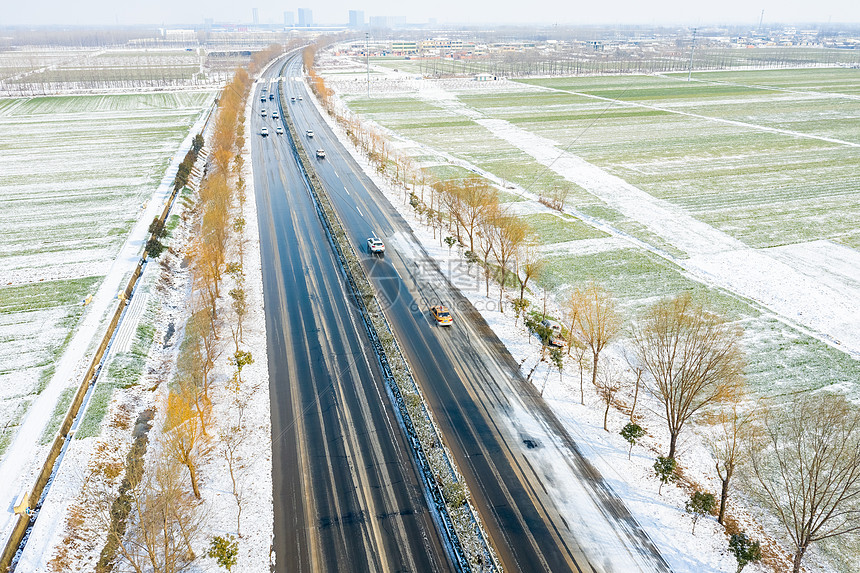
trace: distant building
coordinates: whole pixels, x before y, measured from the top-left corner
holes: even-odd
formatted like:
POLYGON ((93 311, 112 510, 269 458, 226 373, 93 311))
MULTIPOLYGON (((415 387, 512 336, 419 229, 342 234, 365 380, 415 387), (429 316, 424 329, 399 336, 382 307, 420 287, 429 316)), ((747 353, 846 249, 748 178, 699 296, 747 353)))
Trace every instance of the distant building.
POLYGON ((387 16, 371 16, 369 20, 370 27, 375 28, 389 28, 387 16))
POLYGON ((420 49, 425 52, 442 54, 454 51, 461 51, 463 48, 463 41, 458 39, 438 38, 434 38, 432 39, 424 40, 420 42, 420 49))
POLYGON ((161 36, 165 41, 187 43, 197 41, 197 34, 195 30, 191 29, 160 29, 161 36))
POLYGON ((394 55, 398 55, 403 56, 417 54, 418 52, 418 43, 414 41, 403 41, 395 40, 391 42, 391 53, 394 55))
POLYGON ((255 26, 259 25, 259 21, 258 8, 252 8, 252 17, 253 25, 255 26))
POLYGON ((307 8, 298 8, 298 27, 309 27, 313 26, 312 14, 312 10, 307 8))
POLYGON ((290 11, 286 11, 283 13, 284 17, 284 27, 293 27, 295 24, 294 16, 294 12, 290 11))
POLYGON ((349 10, 349 24, 348 24, 350 28, 360 28, 364 27, 365 21, 365 16, 363 11, 359 10, 349 10))

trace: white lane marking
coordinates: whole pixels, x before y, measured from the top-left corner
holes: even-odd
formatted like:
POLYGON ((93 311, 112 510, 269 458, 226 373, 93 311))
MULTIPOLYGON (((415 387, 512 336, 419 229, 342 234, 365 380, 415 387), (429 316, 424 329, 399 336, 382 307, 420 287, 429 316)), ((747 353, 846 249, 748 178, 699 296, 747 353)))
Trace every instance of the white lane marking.
POLYGON ((360 216, 363 217, 363 214, 358 206, 356 204, 356 209, 360 216))
POLYGON ((348 195, 350 195, 349 191, 345 186, 344 189, 348 195))
POLYGON ((339 175, 336 171, 334 172, 336 176, 337 177, 339 178, 339 175))

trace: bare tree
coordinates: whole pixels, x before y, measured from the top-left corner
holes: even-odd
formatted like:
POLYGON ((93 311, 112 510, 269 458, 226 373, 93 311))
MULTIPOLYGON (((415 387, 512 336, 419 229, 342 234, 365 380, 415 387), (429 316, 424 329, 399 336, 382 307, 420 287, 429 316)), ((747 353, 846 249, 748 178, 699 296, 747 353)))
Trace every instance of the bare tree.
POLYGON ((513 258, 523 243, 528 233, 528 225, 521 219, 515 216, 507 215, 498 218, 492 230, 494 235, 493 248, 494 257, 499 266, 500 295, 499 302, 500 311, 504 312, 503 297, 508 275, 510 271, 509 267, 513 258))
POLYGON ((789 412, 767 415, 761 432, 751 440, 750 462, 754 494, 772 510, 785 528, 794 546, 793 573, 800 573, 803 556, 812 544, 827 539, 860 531, 860 414, 842 396, 820 393, 793 403, 789 412))
POLYGON ((524 298, 524 293, 528 283, 533 278, 537 280, 545 266, 546 261, 541 258, 534 241, 529 240, 522 245, 515 255, 516 261, 516 277, 520 286, 520 294, 519 298, 521 305, 524 298))
POLYGON ((237 533, 241 538, 241 519, 243 506, 242 489, 238 479, 241 466, 241 458, 239 452, 246 435, 244 426, 240 414, 237 418, 237 423, 219 434, 219 440, 221 448, 221 452, 227 464, 232 486, 232 493, 237 505, 237 533))
POLYGON ((491 209, 498 205, 498 195, 484 178, 472 177, 465 180, 457 191, 460 197, 461 208, 456 214, 460 224, 469 238, 469 250, 474 252, 474 238, 482 216, 486 210, 491 209))
POLYGON ((740 332, 730 326, 721 318, 693 302, 688 293, 657 303, 633 329, 633 334, 637 357, 652 379, 647 385, 652 394, 661 402, 670 437, 669 458, 675 458, 678 437, 686 423, 705 406, 725 399, 737 393, 742 384, 744 360, 739 346, 740 332))
POLYGON ((479 248, 482 260, 484 270, 486 291, 486 295, 489 296, 489 285, 491 270, 489 263, 489 258, 493 251, 495 243, 495 234, 494 232, 496 221, 502 216, 497 204, 494 208, 488 208, 483 214, 479 222, 479 248))
POLYGON ((584 297, 581 289, 577 288, 567 297, 566 305, 564 309, 565 315, 569 322, 568 336, 567 340, 568 346, 568 355, 570 355, 575 343, 577 340, 577 331, 578 319, 581 308, 581 304, 584 297))
POLYGON ((115 541, 118 555, 136 573, 151 571, 159 573, 178 573, 188 570, 196 557, 191 546, 202 530, 204 518, 200 505, 183 486, 181 476, 181 466, 170 458, 161 458, 142 475, 138 475, 132 479, 126 493, 129 512, 127 522, 129 526, 113 527, 110 520, 114 496, 107 491, 98 492, 94 501, 105 508, 99 513, 108 525, 108 537, 115 541))
POLYGON ((730 482, 737 467, 744 459, 746 439, 749 432, 751 417, 751 413, 744 413, 739 410, 738 399, 720 409, 716 417, 715 432, 707 441, 709 448, 714 459, 717 473, 721 481, 721 492, 718 522, 723 525, 729 492, 730 482))
POLYGON ((602 351, 618 334, 621 328, 621 321, 616 311, 614 302, 608 292, 595 283, 591 283, 584 290, 580 291, 579 305, 579 311, 576 315, 576 325, 585 343, 592 352, 592 384, 597 386, 599 356, 602 351))
POLYGON ((622 378, 613 366, 609 363, 605 363, 601 369, 600 377, 598 375, 596 387, 598 394, 603 401, 605 405, 603 424, 604 431, 608 431, 608 413, 612 404, 612 400, 615 395, 622 387, 622 378))
POLYGON ((643 368, 636 360, 635 356, 632 356, 625 348, 624 355, 625 359, 631 371, 635 376, 633 401, 630 412, 630 418, 631 424, 634 420, 635 412, 638 400, 638 396, 641 385, 644 372, 643 368))
POLYGON ((585 370, 588 366, 588 362, 587 358, 588 354, 588 350, 584 343, 574 338, 571 345, 575 347, 574 358, 579 368, 580 378, 581 404, 584 405, 584 380, 585 370))
POLYGON ((168 397, 168 401, 164 429, 164 448, 168 456, 187 468, 189 472, 191 485, 194 495, 197 499, 201 498, 198 483, 197 468, 198 460, 206 448, 206 441, 202 426, 189 401, 184 396, 171 392, 168 397))

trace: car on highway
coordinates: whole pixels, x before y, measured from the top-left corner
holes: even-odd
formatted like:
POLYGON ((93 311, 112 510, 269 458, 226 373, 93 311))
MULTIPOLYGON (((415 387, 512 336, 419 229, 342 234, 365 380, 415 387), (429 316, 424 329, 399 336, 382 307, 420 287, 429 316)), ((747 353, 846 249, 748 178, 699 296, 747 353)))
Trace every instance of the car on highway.
POLYGON ((298 96, 298 101, 303 101, 303 100, 302 96, 298 96))
POLYGON ((269 100, 274 100, 274 95, 275 94, 271 93, 269 95, 269 100))
POLYGON ((276 133, 279 135, 283 135, 284 133, 284 131, 282 127, 281 126, 277 126, 276 129, 276 133))
POLYGON ((261 102, 265 102, 266 100, 265 96, 261 96, 260 100, 261 102))
POLYGON ((306 136, 309 138, 313 138, 314 136, 314 134, 313 130, 308 129, 307 131, 306 129, 306 136))
POLYGON ((385 250, 385 246, 382 240, 374 237, 369 237, 367 241, 368 252, 372 254, 384 254, 385 250))
POLYGON ((267 110, 263 109, 261 112, 261 116, 264 117, 268 116, 267 115, 267 110))
POLYGON ((295 102, 296 100, 296 99, 294 96, 290 98, 291 103, 292 102, 295 102))
POLYGON ((261 136, 266 137, 268 136, 268 131, 267 127, 262 127, 260 132, 261 136))
POLYGON ((316 157, 319 158, 325 158, 326 156, 325 150, 321 149, 317 149, 316 153, 316 157))
POLYGON ((279 119, 279 113, 277 111, 273 111, 272 115, 272 119, 279 119))
POLYGON ((449 326, 452 324, 453 320, 449 310, 445 306, 441 305, 435 305, 430 308, 430 312, 436 321, 440 326, 449 326))

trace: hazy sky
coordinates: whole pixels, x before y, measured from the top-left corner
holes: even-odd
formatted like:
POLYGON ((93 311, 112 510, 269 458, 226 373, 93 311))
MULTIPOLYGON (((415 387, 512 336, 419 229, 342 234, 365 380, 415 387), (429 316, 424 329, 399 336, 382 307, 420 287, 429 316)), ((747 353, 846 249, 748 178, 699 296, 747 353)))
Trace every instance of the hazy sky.
POLYGON ((742 24, 757 25, 763 9, 765 22, 776 23, 831 22, 860 23, 860 0, 660 0, 656 2, 645 0, 540 0, 533 2, 506 0, 440 0, 417 2, 374 0, 291 0, 285 3, 274 0, 206 0, 6 0, 0 11, 0 25, 74 25, 201 24, 204 18, 212 18, 217 22, 251 22, 253 6, 258 8, 260 24, 282 24, 284 11, 296 12, 299 7, 312 8, 314 23, 340 24, 347 22, 349 9, 363 10, 366 16, 405 16, 408 22, 422 23, 434 17, 440 23, 556 23, 560 25, 577 24, 742 24))

